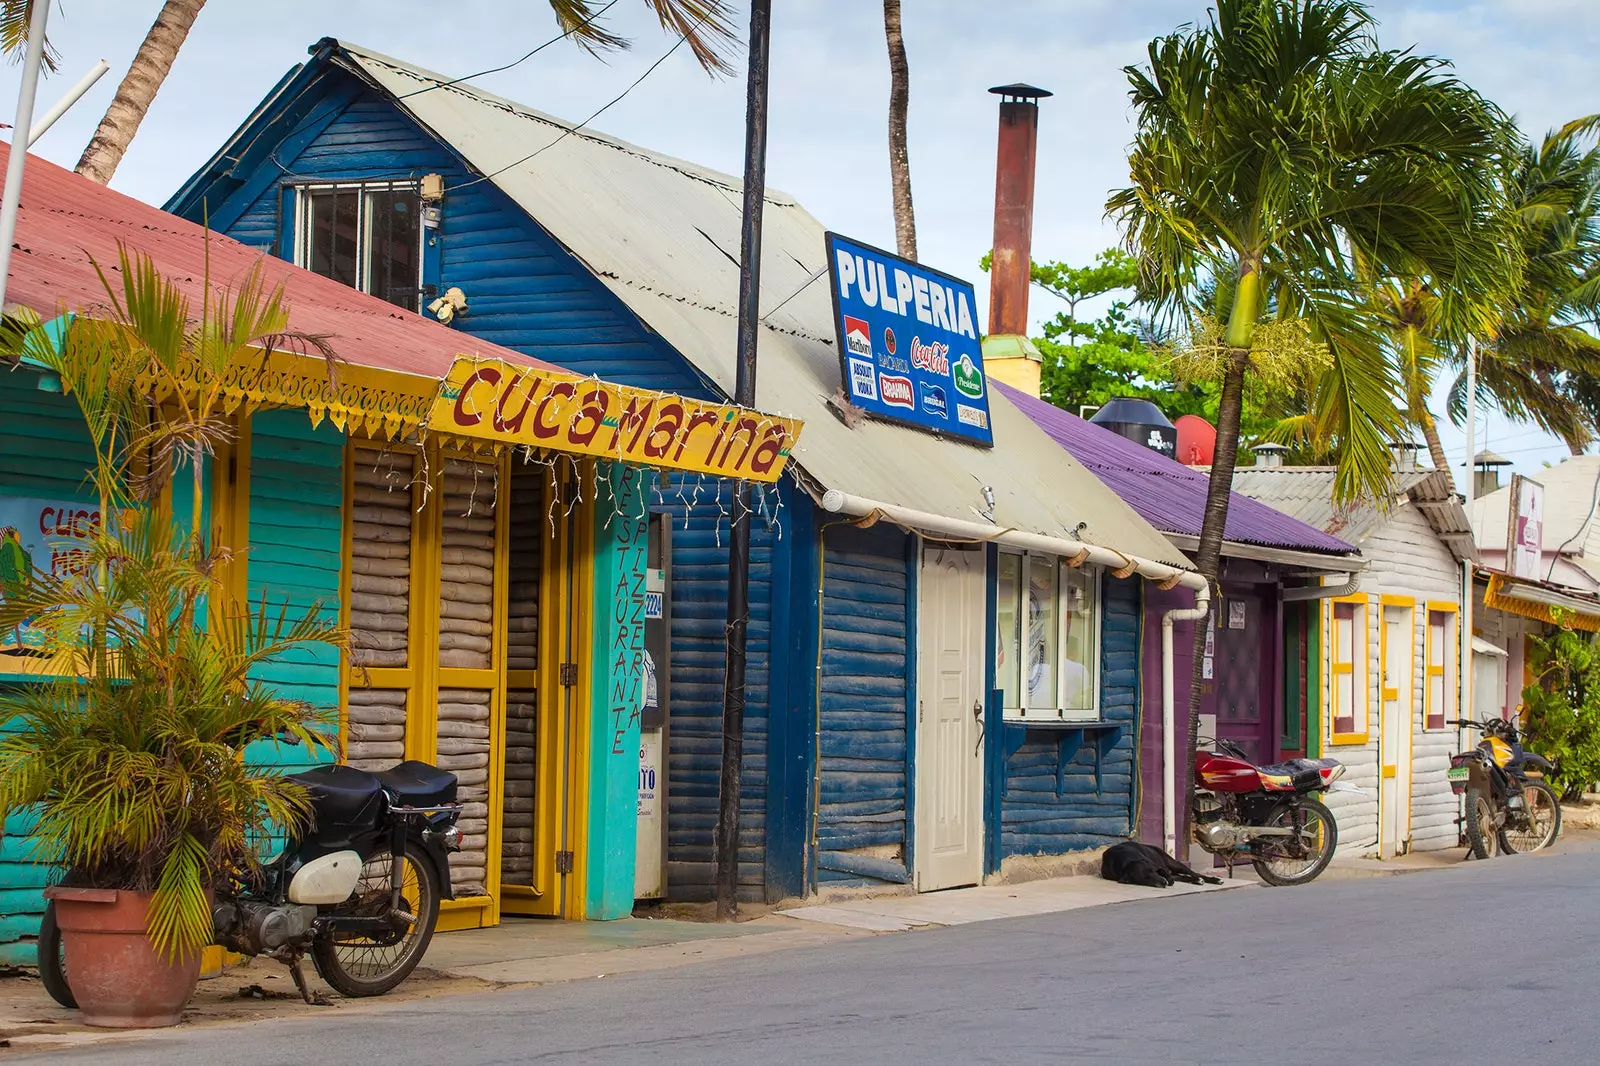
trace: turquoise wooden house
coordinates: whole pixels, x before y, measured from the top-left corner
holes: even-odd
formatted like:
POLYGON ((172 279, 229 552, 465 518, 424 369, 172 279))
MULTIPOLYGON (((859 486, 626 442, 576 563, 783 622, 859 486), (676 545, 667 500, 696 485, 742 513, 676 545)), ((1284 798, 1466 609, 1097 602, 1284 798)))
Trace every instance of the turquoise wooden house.
MULTIPOLYGON (((264 680, 338 714, 339 754, 353 764, 377 770, 405 758, 424 758, 456 773, 462 787, 465 846, 453 859, 441 928, 493 925, 505 911, 573 918, 619 918, 632 910, 640 724, 645 700, 646 482, 674 475, 669 456, 643 466, 594 459, 555 437, 531 453, 449 430, 434 415, 461 365, 512 369, 523 379, 617 391, 613 384, 572 377, 528 356, 455 330, 306 269, 298 268, 35 158, 27 166, 7 292, 9 316, 95 315, 108 299, 95 264, 116 276, 120 244, 143 256, 196 307, 206 287, 234 289, 258 265, 269 287, 283 285, 292 331, 325 335, 339 358, 335 375, 321 356, 279 351, 229 369, 225 389, 232 438, 208 464, 204 505, 212 535, 237 554, 225 574, 227 600, 306 609, 319 602, 350 628, 349 652, 331 646, 271 664, 264 680)), ((70 565, 74 538, 99 517, 85 478, 93 457, 81 414, 59 379, 38 364, 0 361, 0 531, 37 569, 70 565)), ((42 888, 56 872, 36 861, 26 813, 8 818, 0 848, 0 960, 28 962, 43 909, 42 888)), ((39 667, 24 625, 0 638, 0 686, 36 683, 39 667)), ((308 756, 297 748, 250 753, 289 769, 308 756)))
MULTIPOLYGON (((740 861, 741 894, 753 900, 802 896, 835 883, 908 883, 927 890, 1004 875, 1015 858, 1103 845, 1130 835, 1137 805, 1141 581, 1199 584, 1178 551, 1000 395, 991 393, 992 451, 852 415, 837 403, 841 372, 825 270, 824 227, 788 196, 767 193, 757 407, 805 421, 787 477, 757 495, 740 861)), ((445 313, 464 344, 497 343, 581 373, 715 401, 732 393, 740 212, 737 180, 564 122, 408 64, 330 39, 318 42, 166 207, 255 247, 388 300, 400 315, 445 313)), ((726 597, 728 482, 677 475, 647 485, 663 637, 652 652, 659 714, 646 720, 642 742, 656 788, 640 788, 639 895, 708 898, 712 884, 726 597)))

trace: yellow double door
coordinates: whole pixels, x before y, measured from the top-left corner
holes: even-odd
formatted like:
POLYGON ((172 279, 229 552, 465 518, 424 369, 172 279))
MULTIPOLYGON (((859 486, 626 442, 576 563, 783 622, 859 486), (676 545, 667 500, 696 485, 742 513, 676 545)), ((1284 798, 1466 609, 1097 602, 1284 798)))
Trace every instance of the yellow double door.
POLYGON ((580 917, 583 897, 578 843, 584 831, 588 691, 585 646, 591 627, 592 499, 580 490, 585 468, 569 460, 525 463, 522 456, 462 452, 434 445, 410 448, 354 438, 346 447, 341 613, 351 638, 342 666, 341 734, 347 763, 376 770, 405 758, 434 763, 458 776, 463 848, 450 858, 453 899, 443 903, 440 930, 496 925, 502 913, 580 917))

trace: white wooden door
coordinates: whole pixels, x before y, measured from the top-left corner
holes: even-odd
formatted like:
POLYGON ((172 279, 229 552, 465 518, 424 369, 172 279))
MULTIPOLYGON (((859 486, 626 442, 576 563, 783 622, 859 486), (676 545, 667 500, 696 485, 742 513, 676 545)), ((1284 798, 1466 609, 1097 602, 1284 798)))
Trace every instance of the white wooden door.
POLYGON ((1414 644, 1414 607, 1385 605, 1383 609, 1381 710, 1380 715, 1380 857, 1388 858, 1406 852, 1410 833, 1412 719, 1416 716, 1414 644))
POLYGON ((915 884, 919 892, 975 884, 981 879, 983 834, 983 679, 985 660, 985 562, 981 550, 925 549, 920 577, 917 647, 918 676, 915 769, 915 838, 913 843, 915 884))

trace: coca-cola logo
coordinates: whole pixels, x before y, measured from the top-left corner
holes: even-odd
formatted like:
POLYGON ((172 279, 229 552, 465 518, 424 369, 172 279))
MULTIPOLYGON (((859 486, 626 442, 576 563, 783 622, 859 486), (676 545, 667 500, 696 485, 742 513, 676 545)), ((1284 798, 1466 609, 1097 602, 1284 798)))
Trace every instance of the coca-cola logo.
POLYGON ((950 375, 949 345, 941 342, 923 343, 919 337, 914 337, 911 348, 911 362, 914 367, 937 375, 946 376, 950 375))

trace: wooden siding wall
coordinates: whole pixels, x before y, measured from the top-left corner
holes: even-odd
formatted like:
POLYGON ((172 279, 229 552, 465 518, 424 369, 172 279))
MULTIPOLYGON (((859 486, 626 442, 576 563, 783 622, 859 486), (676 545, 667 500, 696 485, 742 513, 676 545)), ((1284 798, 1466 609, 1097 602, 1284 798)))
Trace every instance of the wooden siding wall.
MULTIPOLYGON (((1411 844, 1413 851, 1456 847, 1458 803, 1445 777, 1456 742, 1456 729, 1425 730, 1423 712, 1427 600, 1460 604, 1460 567, 1415 507, 1404 505, 1360 546, 1371 563, 1361 583, 1366 596, 1367 708, 1367 742, 1355 745, 1331 745, 1331 714, 1324 714, 1324 754, 1347 765, 1346 780, 1362 792, 1331 792, 1325 797, 1339 824, 1341 852, 1365 853, 1376 849, 1378 840, 1379 746, 1381 731, 1381 680, 1380 663, 1382 610, 1380 595, 1412 596, 1417 601, 1414 613, 1412 705, 1410 709, 1412 770, 1411 795, 1411 844)), ((1331 639, 1324 642, 1323 705, 1329 707, 1329 671, 1326 665, 1331 639)))
POLYGON ((446 186, 441 228, 428 236, 437 242, 424 257, 439 275, 423 279, 443 289, 458 285, 466 295, 470 310, 452 323, 462 332, 527 353, 583 374, 597 373, 610 381, 701 396, 710 395, 704 382, 666 343, 643 328, 617 298, 491 182, 477 181, 458 157, 388 101, 360 87, 351 75, 337 74, 323 80, 333 100, 345 95, 349 102, 310 144, 280 160, 287 174, 245 205, 231 203, 219 216, 219 228, 235 238, 292 260, 295 251, 282 237, 293 232, 292 197, 284 194, 284 185, 318 181, 407 180, 438 172, 446 186))
MULTIPOLYGON (((671 699, 668 753, 668 892, 673 900, 711 899, 714 882, 713 834, 717 813, 721 749, 721 724, 727 604, 728 513, 731 487, 717 479, 677 478, 655 498, 655 509, 673 515, 671 593, 671 699)), ((739 882, 741 898, 760 900, 764 894, 768 712, 773 553, 778 544, 774 531, 758 516, 753 523, 749 594, 751 618, 747 634, 747 680, 741 801, 739 882)))
MULTIPOLYGON (((95 497, 84 481, 93 462, 93 451, 77 405, 70 397, 37 391, 38 374, 27 371, 0 371, 0 495, 21 496, 87 502, 95 497)), ((25 810, 6 818, 0 846, 0 965, 32 965, 35 960, 34 942, 44 907, 42 892, 51 868, 33 862, 31 834, 36 818, 25 810)))
MULTIPOLYGON (((251 418, 248 583, 250 605, 267 602, 273 612, 287 601, 291 618, 320 602, 328 620, 336 620, 339 611, 343 491, 343 434, 328 421, 313 429, 306 411, 264 411, 251 418)), ((258 676, 287 696, 304 699, 333 713, 339 706, 339 653, 333 646, 305 647, 259 669, 258 676)), ((262 745, 249 756, 291 772, 335 759, 328 752, 313 754, 300 747, 262 745)))
MULTIPOLYGON (((1095 730, 1028 730, 1024 742, 1006 760, 1002 811, 1003 855, 1055 854, 1105 846, 1132 835, 1138 771, 1136 753, 1139 729, 1140 578, 1121 580, 1105 576, 1102 586, 1101 702, 1103 723, 1121 727, 1114 743, 1101 750, 1095 730), (1073 745, 1081 737, 1082 742, 1063 767, 1063 744, 1073 745)), ((1022 728, 1008 725, 1007 732, 1022 728)))
POLYGON ((827 531, 824 546, 823 600, 816 882, 907 881, 908 654, 910 609, 906 535, 894 529, 841 527, 827 531))

